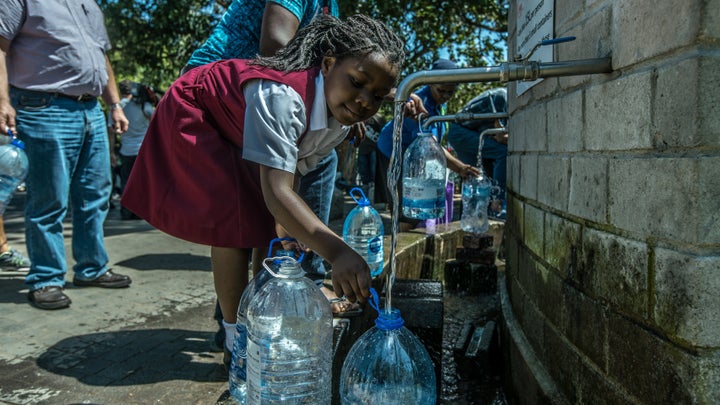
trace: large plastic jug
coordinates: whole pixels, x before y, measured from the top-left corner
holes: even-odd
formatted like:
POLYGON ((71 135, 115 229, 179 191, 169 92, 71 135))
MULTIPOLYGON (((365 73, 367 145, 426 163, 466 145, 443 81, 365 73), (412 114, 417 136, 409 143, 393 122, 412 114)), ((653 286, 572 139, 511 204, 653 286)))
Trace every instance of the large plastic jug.
POLYGON ((417 138, 413 141, 403 155, 402 208, 403 215, 409 218, 424 220, 445 217, 446 171, 447 165, 444 151, 431 132, 419 132, 417 138))
POLYGON ((273 277, 258 290, 249 302, 247 313, 247 404, 260 404, 281 402, 288 404, 329 404, 331 399, 332 339, 333 334, 331 308, 327 299, 315 283, 305 277, 298 261, 291 257, 266 258, 262 264, 273 277), (277 258, 281 261, 276 272, 269 265, 277 258))
MULTIPOLYGON (((247 330, 247 310, 250 302, 255 293, 270 280, 273 278, 273 274, 262 268, 249 282, 240 299, 237 314, 235 337, 232 350, 232 354, 229 375, 229 390, 232 397, 237 403, 244 404, 246 397, 246 388, 247 330)), ((275 253, 278 258, 273 259, 271 266, 274 271, 278 271, 281 261, 278 257, 290 256, 294 253, 290 251, 281 250, 275 253)), ((283 241, 296 241, 292 238, 275 238, 270 242, 267 257, 272 257, 272 249, 275 244, 283 241)), ((297 259, 297 263, 301 263, 304 257, 304 253, 297 259)))
POLYGON ((403 326, 404 322, 397 308, 389 312, 379 309, 377 292, 371 288, 372 297, 370 303, 377 310, 379 315, 373 327, 360 336, 350 350, 343 364, 340 380, 340 396, 342 405, 367 404, 398 404, 431 405, 436 403, 437 395, 435 371, 433 363, 426 349, 418 338, 403 326))

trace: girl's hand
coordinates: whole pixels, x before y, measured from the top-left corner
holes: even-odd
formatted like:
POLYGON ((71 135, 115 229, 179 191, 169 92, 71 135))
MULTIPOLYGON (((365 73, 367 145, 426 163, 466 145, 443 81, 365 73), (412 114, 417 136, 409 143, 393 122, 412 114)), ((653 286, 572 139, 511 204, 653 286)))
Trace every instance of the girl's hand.
POLYGON ((480 170, 476 167, 469 165, 463 165, 458 172, 459 175, 463 178, 469 178, 476 177, 480 174, 480 170))
POLYGON ((345 296, 349 302, 353 302, 357 301, 364 302, 370 295, 369 289, 371 285, 370 271, 365 261, 362 257, 349 247, 347 247, 332 263, 332 283, 334 291, 338 297, 345 296))

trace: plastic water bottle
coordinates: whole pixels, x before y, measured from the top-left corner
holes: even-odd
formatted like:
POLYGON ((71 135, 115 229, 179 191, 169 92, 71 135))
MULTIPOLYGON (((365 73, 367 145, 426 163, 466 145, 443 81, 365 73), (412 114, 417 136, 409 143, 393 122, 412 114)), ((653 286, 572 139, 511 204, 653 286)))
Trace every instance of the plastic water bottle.
MULTIPOLYGON (((247 311, 250 301, 258 290, 274 277, 272 274, 261 267, 259 272, 249 281, 240 299, 236 317, 236 327, 229 374, 229 390, 232 397, 237 403, 245 404, 246 400, 246 363, 247 355, 246 351, 247 347, 247 311)), ((279 257, 293 256, 294 252, 285 250, 280 250, 275 253, 276 257, 273 261, 271 265, 274 271, 277 272, 281 261, 279 257)), ((295 241, 291 238, 275 238, 270 243, 268 250, 268 258, 272 257, 272 248, 274 244, 283 241, 295 241)), ((304 253, 297 259, 298 263, 302 261, 304 253)))
POLYGON ((384 264, 384 227, 382 219, 380 215, 372 206, 361 188, 356 187, 350 190, 350 195, 358 205, 350 211, 345 220, 343 230, 343 240, 352 248, 365 259, 370 269, 372 278, 382 273, 384 264), (359 200, 354 193, 359 193, 361 197, 359 200))
POLYGON ((341 372, 339 393, 342 405, 367 404, 393 404, 434 405, 437 399, 435 371, 433 363, 427 351, 418 338, 403 326, 404 322, 397 308, 389 312, 378 309, 378 298, 375 290, 371 289, 372 294, 371 305, 377 310, 379 315, 373 327, 361 335, 351 348, 343 364, 341 372))
POLYGON ((464 231, 478 234, 486 232, 489 228, 488 215, 488 208, 491 194, 492 182, 482 171, 479 176, 464 181, 462 187, 462 203, 463 211, 461 217, 461 227, 464 231))
MULTIPOLYGON (((24 180, 27 175, 28 169, 28 159, 24 150, 25 148, 24 143, 16 138, 12 137, 12 133, 8 131, 10 138, 8 143, 0 145, 0 216, 4 213, 17 188, 24 180)), ((4 140, 9 140, 4 135, 4 140)))
POLYGON ((304 404, 329 404, 331 400, 332 341, 333 335, 331 309, 328 300, 316 285, 304 275, 299 263, 293 257, 282 257, 277 273, 269 265, 275 258, 265 258, 263 265, 274 277, 259 289, 250 301, 247 312, 247 404, 273 403, 304 404))
POLYGON ((443 150, 431 132, 419 132, 417 137, 410 145, 403 155, 403 182, 402 201, 403 215, 410 218, 423 220, 444 217, 445 213, 446 170, 447 165, 443 150))

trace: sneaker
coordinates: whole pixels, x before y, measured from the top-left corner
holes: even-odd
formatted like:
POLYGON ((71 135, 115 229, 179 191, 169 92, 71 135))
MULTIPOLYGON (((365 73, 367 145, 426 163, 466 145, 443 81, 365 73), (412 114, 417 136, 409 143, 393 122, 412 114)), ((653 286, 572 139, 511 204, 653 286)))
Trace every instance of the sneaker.
POLYGON ((21 253, 14 248, 12 246, 9 251, 4 253, 0 254, 0 269, 4 270, 23 271, 27 271, 30 269, 31 261, 21 253))

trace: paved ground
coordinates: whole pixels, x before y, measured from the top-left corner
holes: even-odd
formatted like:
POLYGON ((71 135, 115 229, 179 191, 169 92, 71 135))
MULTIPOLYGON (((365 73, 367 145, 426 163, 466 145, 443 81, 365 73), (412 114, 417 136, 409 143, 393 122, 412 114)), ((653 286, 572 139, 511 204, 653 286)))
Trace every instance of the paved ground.
MULTIPOLYGON (((121 221, 117 209, 111 211, 105 226, 105 238, 111 265, 117 272, 132 276, 133 284, 127 289, 74 288, 71 282, 73 260, 69 256, 66 292, 73 301, 71 308, 57 311, 43 311, 28 305, 24 274, 0 271, 0 404, 216 404, 227 389, 226 374, 221 363, 222 356, 211 343, 216 327, 213 315, 215 297, 210 269, 209 248, 176 239, 156 230, 143 221, 121 221)), ((8 241, 20 251, 26 252, 22 211, 24 193, 19 193, 4 215, 8 241)), ((445 396, 454 400, 441 403, 503 403, 478 399, 477 389, 470 395, 474 400, 457 400, 465 388, 454 372, 447 377, 452 380, 451 389, 445 396)), ((459 325, 471 318, 451 308, 449 319, 459 325)), ((466 387, 489 386, 473 378, 463 380, 466 387)), ((66 228, 66 248, 69 255, 71 228, 68 221, 66 228)), ((342 219, 331 222, 331 229, 341 232, 342 219)), ((347 198, 341 209, 346 213, 353 206, 347 198)), ((497 382, 490 382, 491 399, 497 389, 497 382)), ((451 349, 456 340, 453 336, 448 344, 451 349)), ((449 362, 454 361, 450 350, 449 362)))
MULTIPOLYGON (((73 260, 69 257, 66 292, 73 301, 71 308, 57 311, 43 311, 28 305, 24 275, 5 271, 0 274, 0 404, 70 404, 81 403, 104 404, 214 404, 226 389, 226 375, 221 364, 222 354, 214 351, 211 342, 216 326, 213 319, 214 297, 208 247, 194 244, 171 237, 156 230, 143 221, 120 221, 118 210, 111 210, 106 226, 106 243, 112 268, 133 278, 133 285, 127 289, 73 288, 71 281, 73 260)), ((9 242, 22 252, 26 252, 22 214, 24 195, 19 193, 4 215, 9 242)), ((68 224, 66 231, 69 253, 70 229, 68 224)))

